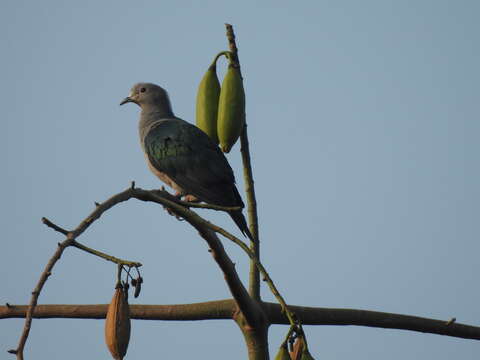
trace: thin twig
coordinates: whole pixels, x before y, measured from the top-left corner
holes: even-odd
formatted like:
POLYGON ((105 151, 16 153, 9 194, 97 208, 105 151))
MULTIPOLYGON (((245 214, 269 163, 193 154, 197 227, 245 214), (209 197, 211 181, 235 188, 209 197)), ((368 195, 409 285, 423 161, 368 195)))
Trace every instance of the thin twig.
MULTIPOLYGON (((82 244, 75 240, 73 240, 69 245, 84 251, 91 254, 120 265, 124 265, 130 267, 140 267, 143 265, 138 262, 134 262, 127 260, 120 259, 102 252, 86 246, 82 244)), ((69 232, 61 227, 52 222, 48 218, 42 217, 42 222, 47 226, 55 230, 56 231, 68 236, 69 232)), ((95 203, 97 207, 101 205, 99 203, 95 203)))
POLYGON ((131 261, 118 258, 102 252, 86 246, 82 244, 77 241, 73 241, 71 245, 69 245, 79 249, 80 249, 86 252, 114 263, 118 265, 123 265, 129 267, 135 267, 137 268, 142 266, 142 264, 138 262, 131 261))
POLYGON ((70 232, 53 223, 51 221, 44 217, 42 217, 42 221, 46 226, 51 228, 58 232, 59 232, 65 235, 66 237, 68 234, 70 232))

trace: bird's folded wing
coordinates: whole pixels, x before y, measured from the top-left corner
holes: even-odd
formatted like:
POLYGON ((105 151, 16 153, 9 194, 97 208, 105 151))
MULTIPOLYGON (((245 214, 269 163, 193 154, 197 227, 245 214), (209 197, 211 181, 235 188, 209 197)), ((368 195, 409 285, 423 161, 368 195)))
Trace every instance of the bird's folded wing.
POLYGON ((188 193, 196 196, 206 202, 227 206, 239 206, 243 205, 237 191, 232 191, 232 186, 235 187, 233 171, 219 148, 210 139, 207 135, 193 125, 178 119, 161 120, 157 125, 152 127, 143 140, 146 153, 149 161, 154 168, 166 174, 177 184, 188 193))

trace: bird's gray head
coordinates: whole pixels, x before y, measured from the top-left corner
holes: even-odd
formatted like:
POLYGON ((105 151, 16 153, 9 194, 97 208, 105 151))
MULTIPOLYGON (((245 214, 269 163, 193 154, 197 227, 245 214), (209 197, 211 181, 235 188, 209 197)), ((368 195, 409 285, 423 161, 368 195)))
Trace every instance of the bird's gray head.
POLYGON ((150 83, 136 83, 132 88, 129 94, 120 104, 121 105, 125 104, 129 102, 133 102, 141 107, 143 111, 159 111, 167 113, 172 113, 169 97, 167 92, 161 87, 157 85, 150 83))

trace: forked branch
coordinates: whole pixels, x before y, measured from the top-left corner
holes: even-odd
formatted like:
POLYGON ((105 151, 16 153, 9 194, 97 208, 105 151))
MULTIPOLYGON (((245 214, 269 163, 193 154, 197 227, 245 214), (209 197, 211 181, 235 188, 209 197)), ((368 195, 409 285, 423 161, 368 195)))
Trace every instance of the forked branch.
POLYGON ((60 258, 66 248, 72 246, 117 264, 132 267, 140 267, 140 263, 120 259, 85 246, 77 242, 76 238, 80 235, 106 211, 116 205, 132 198, 158 203, 169 209, 177 216, 185 219, 198 230, 201 236, 207 241, 214 259, 224 273, 226 281, 239 309, 244 316, 248 323, 253 326, 259 321, 262 314, 259 304, 253 301, 240 280, 232 262, 224 250, 223 246, 217 236, 208 225, 209 223, 194 212, 184 206, 177 203, 167 191, 157 190, 147 191, 137 188, 133 182, 128 189, 113 196, 102 204, 96 203, 96 209, 88 216, 72 231, 66 230, 45 218, 41 219, 45 225, 66 236, 65 240, 57 245, 58 247, 44 269, 34 290, 25 317, 25 325, 17 347, 9 352, 16 355, 18 360, 23 360, 23 352, 30 330, 33 316, 39 296, 56 263, 60 258))

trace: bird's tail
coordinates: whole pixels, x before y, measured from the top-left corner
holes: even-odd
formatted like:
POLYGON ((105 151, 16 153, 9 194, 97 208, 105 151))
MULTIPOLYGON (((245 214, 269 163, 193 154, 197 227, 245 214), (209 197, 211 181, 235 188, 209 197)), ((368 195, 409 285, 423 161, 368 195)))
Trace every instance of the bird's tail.
POLYGON ((229 214, 238 227, 242 232, 245 235, 253 242, 255 242, 254 238, 251 233, 248 227, 247 222, 241 210, 236 210, 238 211, 233 211, 229 212, 229 214))

